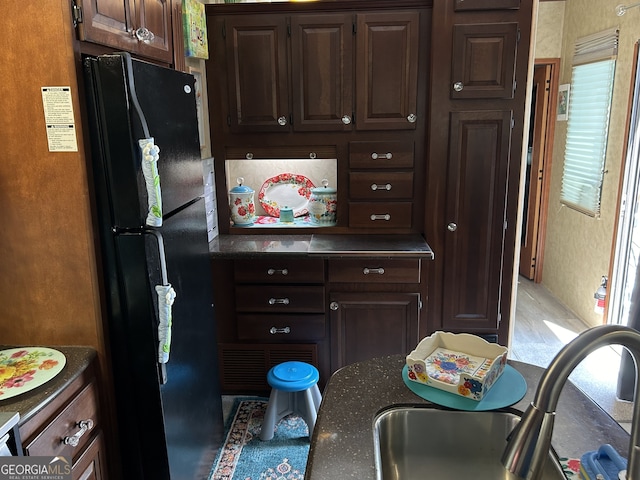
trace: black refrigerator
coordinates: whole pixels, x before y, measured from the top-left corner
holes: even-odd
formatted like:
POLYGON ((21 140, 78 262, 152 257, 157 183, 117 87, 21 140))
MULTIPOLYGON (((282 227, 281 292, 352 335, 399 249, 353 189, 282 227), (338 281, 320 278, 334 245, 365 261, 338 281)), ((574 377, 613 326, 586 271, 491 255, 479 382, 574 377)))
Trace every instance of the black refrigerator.
POLYGON ((191 75, 132 59, 127 53, 86 58, 83 64, 91 142, 90 176, 93 180, 95 224, 99 232, 99 261, 102 271, 108 344, 112 361, 118 422, 117 428, 123 474, 128 480, 206 479, 222 441, 223 425, 217 351, 216 330, 203 191, 203 175, 198 132, 194 79, 191 75))

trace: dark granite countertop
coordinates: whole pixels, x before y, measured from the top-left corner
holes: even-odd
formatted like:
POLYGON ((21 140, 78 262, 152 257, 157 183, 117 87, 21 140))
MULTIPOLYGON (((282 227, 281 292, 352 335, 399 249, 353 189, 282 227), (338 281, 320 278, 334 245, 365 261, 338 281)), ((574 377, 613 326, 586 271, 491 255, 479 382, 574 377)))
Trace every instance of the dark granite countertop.
MULTIPOLYGON (((92 347, 72 346, 45 346, 62 352, 66 358, 66 363, 61 372, 52 379, 44 384, 26 393, 4 400, 0 396, 0 412, 17 412, 21 415, 19 423, 23 424, 44 407, 60 392, 65 388, 83 372, 97 354, 92 347)), ((19 348, 14 346, 4 346, 0 349, 15 348, 19 348)))
MULTIPOLYGON (((335 372, 326 386, 312 439, 304 480, 323 480, 336 478, 364 480, 376 478, 374 465, 373 420, 379 411, 391 405, 414 404, 430 404, 409 390, 400 377, 405 358, 402 354, 349 365, 335 372)), ((628 456, 629 434, 596 404, 569 381, 563 389, 558 406, 552 444, 560 457, 578 458, 588 451, 597 450, 602 444, 609 443, 624 456, 628 456)), ((523 375, 527 383, 527 392, 524 398, 512 407, 522 412, 532 402, 543 368, 515 361, 508 362, 523 375)))
POLYGON ((423 237, 417 234, 411 235, 357 235, 327 234, 319 235, 315 234, 299 235, 274 234, 272 235, 220 235, 212 240, 209 244, 209 249, 212 257, 231 258, 245 258, 258 257, 271 254, 306 257, 310 256, 323 258, 346 257, 405 257, 433 259, 434 253, 423 237))

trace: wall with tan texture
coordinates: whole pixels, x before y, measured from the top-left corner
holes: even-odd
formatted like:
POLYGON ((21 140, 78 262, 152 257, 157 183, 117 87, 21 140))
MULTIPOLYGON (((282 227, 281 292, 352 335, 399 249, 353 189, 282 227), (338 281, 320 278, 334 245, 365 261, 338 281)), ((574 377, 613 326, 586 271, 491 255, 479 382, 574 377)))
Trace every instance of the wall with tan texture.
POLYGON ((616 26, 620 26, 620 45, 616 69, 606 161, 606 173, 603 186, 601 214, 600 218, 593 218, 561 205, 559 200, 567 122, 556 122, 547 230, 543 284, 555 295, 589 325, 595 326, 604 322, 603 316, 594 313, 594 293, 598 287, 602 276, 608 274, 615 225, 619 179, 625 148, 624 141, 633 62, 634 43, 640 38, 640 9, 632 9, 623 17, 616 16, 614 9, 621 0, 571 0, 566 2, 563 32, 560 83, 569 83, 571 78, 571 60, 575 40, 580 37, 616 26))
POLYGON ((44 2, 23 2, 18 9, 12 2, 0 2, 0 17, 4 19, 0 37, 3 48, 0 66, 0 213, 1 217, 0 246, 0 343, 6 345, 89 345, 103 352, 99 295, 90 216, 90 208, 75 63, 72 38, 70 2, 63 0, 51 0, 44 2), (71 86, 77 132, 78 152, 50 152, 47 140, 41 92, 42 86, 71 86))
POLYGON ((538 14, 534 52, 534 58, 559 58, 562 53, 562 38, 564 19, 565 1, 547 1, 545 2, 540 2, 538 8, 538 14))

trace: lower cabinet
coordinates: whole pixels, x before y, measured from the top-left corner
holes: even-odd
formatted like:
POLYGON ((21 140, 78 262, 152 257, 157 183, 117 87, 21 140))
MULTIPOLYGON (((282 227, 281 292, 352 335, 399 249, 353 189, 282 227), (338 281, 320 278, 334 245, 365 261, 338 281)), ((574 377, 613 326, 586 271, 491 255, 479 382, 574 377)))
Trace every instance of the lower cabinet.
POLYGON ((25 455, 34 456, 64 456, 72 461, 72 476, 73 480, 96 479, 107 479, 107 465, 104 458, 105 450, 99 407, 99 393, 94 371, 95 363, 93 363, 68 386, 58 394, 41 410, 19 428, 25 455))
POLYGON ((332 372, 351 363, 368 360, 380 356, 409 353, 418 343, 418 327, 419 293, 387 293, 375 292, 343 293, 335 292, 330 294, 330 314, 332 357, 332 372))
POLYGON ((387 355, 408 353, 419 343, 421 310, 426 291, 421 260, 416 258, 340 258, 332 259, 310 258, 295 258, 275 255, 259 259, 214 261, 216 308, 222 389, 225 394, 268 393, 267 373, 270 368, 285 361, 304 361, 317 367, 320 373, 319 386, 323 388, 332 373, 347 364, 387 355))

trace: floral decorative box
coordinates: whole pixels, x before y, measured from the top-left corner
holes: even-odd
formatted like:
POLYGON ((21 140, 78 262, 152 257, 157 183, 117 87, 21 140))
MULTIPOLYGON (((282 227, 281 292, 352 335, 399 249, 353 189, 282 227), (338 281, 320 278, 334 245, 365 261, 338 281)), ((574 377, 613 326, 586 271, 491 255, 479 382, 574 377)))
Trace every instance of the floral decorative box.
POLYGON ((479 337, 471 334, 457 334, 446 332, 436 332, 430 336, 424 338, 406 358, 408 378, 412 381, 420 383, 468 398, 479 401, 485 396, 491 387, 502 373, 506 364, 508 349, 495 343, 490 343, 479 337))

